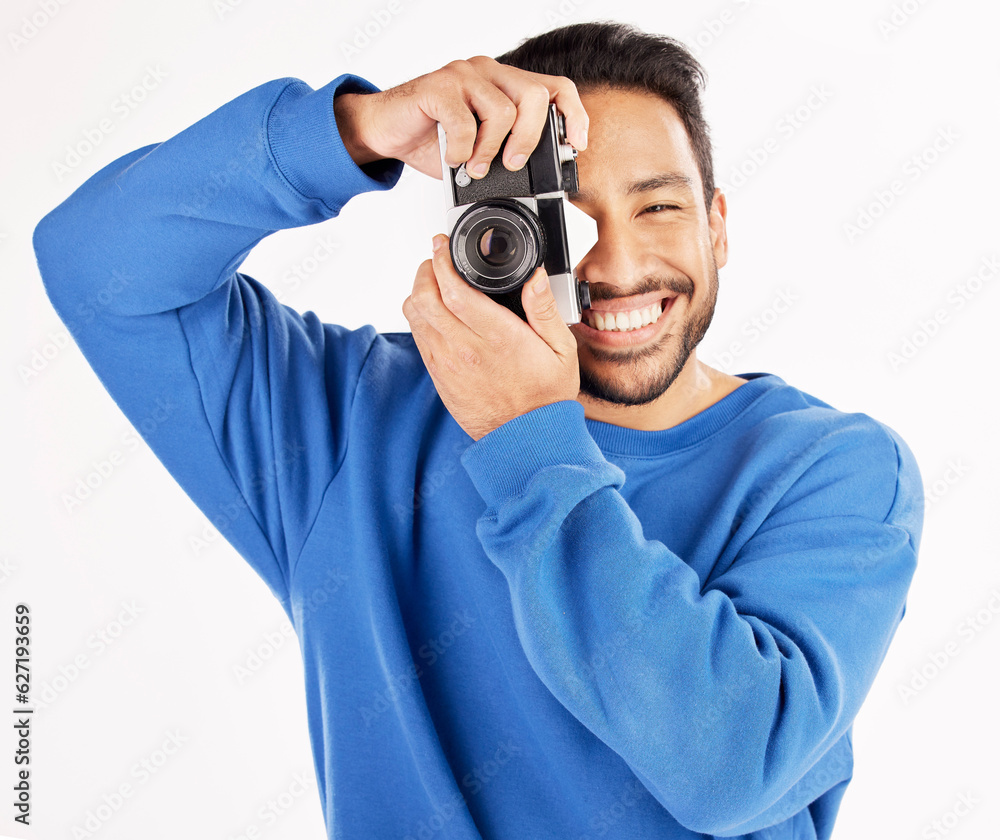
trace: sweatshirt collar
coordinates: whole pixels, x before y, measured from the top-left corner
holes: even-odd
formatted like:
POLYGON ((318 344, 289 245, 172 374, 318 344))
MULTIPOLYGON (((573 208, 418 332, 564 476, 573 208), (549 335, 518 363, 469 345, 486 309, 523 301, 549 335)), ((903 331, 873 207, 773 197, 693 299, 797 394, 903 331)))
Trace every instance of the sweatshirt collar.
POLYGON ((653 431, 640 430, 619 426, 602 421, 586 419, 587 427, 593 439, 604 453, 631 456, 656 456, 676 452, 699 443, 732 422, 752 404, 766 393, 786 384, 781 378, 773 374, 761 372, 735 374, 748 381, 698 414, 671 428, 653 431))

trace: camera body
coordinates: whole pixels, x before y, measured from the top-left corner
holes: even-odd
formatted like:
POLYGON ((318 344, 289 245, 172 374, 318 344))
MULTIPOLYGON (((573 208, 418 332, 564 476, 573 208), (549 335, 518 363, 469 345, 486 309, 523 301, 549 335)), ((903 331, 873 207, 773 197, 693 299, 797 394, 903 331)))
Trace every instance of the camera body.
POLYGON ((464 164, 454 169, 445 162, 446 137, 440 122, 438 128, 446 207, 446 230, 450 238, 451 258, 458 274, 469 284, 487 294, 526 320, 521 301, 521 288, 540 264, 546 270, 560 314, 567 324, 580 322, 583 310, 590 306, 588 287, 577 280, 570 254, 582 257, 596 241, 596 224, 568 201, 566 194, 577 191, 576 150, 567 142, 564 116, 550 103, 546 125, 534 150, 521 170, 510 172, 501 161, 509 135, 505 138, 486 176, 477 180, 467 174, 464 164))

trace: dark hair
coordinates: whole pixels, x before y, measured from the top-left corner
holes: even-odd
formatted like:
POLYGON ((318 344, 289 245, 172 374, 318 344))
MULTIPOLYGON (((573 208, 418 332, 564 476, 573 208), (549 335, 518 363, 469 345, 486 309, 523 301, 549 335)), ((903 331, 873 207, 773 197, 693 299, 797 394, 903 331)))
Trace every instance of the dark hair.
POLYGON ((700 90, 705 87, 706 75, 699 63, 682 43, 670 37, 646 33, 628 24, 608 21, 571 24, 525 39, 515 48, 497 57, 496 61, 532 72, 565 76, 571 79, 580 91, 604 87, 646 91, 662 97, 676 109, 686 130, 703 183, 706 211, 710 210, 715 187, 709 129, 702 113, 700 90))

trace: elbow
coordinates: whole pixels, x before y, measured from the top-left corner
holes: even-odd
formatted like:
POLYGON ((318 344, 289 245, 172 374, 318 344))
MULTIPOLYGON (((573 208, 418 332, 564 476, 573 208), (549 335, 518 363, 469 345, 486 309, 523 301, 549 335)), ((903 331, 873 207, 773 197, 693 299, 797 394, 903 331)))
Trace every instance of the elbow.
POLYGON ((94 230, 85 222, 85 214, 67 209, 65 202, 49 212, 35 226, 32 236, 32 244, 41 281, 49 300, 56 312, 71 331, 73 326, 68 319, 68 313, 73 312, 79 316, 84 309, 85 285, 89 276, 95 273, 95 252, 98 239, 94 230))
POLYGON ((766 768, 764 763, 751 760, 752 747, 748 742, 742 751, 732 749, 720 752, 729 760, 716 759, 697 763, 683 774, 684 786, 680 791, 674 784, 668 798, 656 795, 680 825, 694 832, 719 837, 736 837, 788 819, 834 787, 850 780, 853 769, 853 755, 849 739, 845 734, 816 761, 803 757, 798 761, 785 761, 778 767, 766 768))
POLYGON ((745 823, 744 819, 731 819, 724 816, 713 808, 709 809, 702 808, 696 811, 679 816, 674 814, 674 818, 683 828, 700 835, 707 835, 713 837, 733 837, 744 836, 747 832, 742 828, 737 827, 745 823))
POLYGON ((59 208, 57 207, 44 216, 35 226, 32 236, 32 245, 43 286, 50 301, 58 312, 60 308, 59 301, 64 272, 60 271, 60 257, 64 246, 60 245, 65 240, 63 224, 60 218, 59 208))
POLYGON ((780 795, 781 779, 773 779, 770 785, 765 783, 759 768, 748 759, 749 744, 744 744, 744 750, 722 750, 717 757, 688 762, 682 773, 669 773, 669 783, 661 788, 644 781, 647 787, 680 825, 694 833, 722 837, 738 836, 747 832, 746 826, 766 811, 780 795))
POLYGON ((735 836, 745 833, 740 827, 764 809, 756 806, 757 797, 749 797, 746 790, 741 789, 730 780, 720 780, 718 784, 704 783, 692 783, 692 789, 685 796, 675 799, 670 810, 673 817, 681 826, 695 833, 720 837, 735 836))

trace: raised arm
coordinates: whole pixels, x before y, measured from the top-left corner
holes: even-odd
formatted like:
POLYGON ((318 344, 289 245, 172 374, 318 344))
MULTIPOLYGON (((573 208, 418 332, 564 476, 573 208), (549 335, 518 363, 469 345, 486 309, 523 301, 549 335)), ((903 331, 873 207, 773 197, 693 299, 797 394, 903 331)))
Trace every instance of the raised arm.
POLYGON ((294 79, 276 80, 249 91, 163 143, 140 149, 106 166, 38 224, 34 239, 37 260, 51 301, 105 387, 183 488, 283 601, 287 601, 290 578, 324 494, 343 459, 356 385, 376 335, 370 326, 351 332, 280 305, 263 285, 237 271, 254 244, 276 230, 320 222, 335 216, 354 194, 393 187, 405 163, 428 175, 441 177, 437 125, 444 126, 449 164, 489 165, 512 126, 504 164, 519 169, 514 155, 531 153, 552 99, 566 112, 569 131, 585 146, 585 113, 569 80, 528 73, 479 56, 446 66, 383 93, 356 76, 344 75, 317 91, 294 79))
POLYGON ((264 579, 278 599, 287 600, 289 575, 313 517, 342 455, 354 386, 374 336, 372 328, 350 332, 281 306, 264 286, 236 271, 253 246, 271 232, 331 219, 354 194, 393 186, 402 170, 400 161, 383 160, 360 169, 339 137, 333 96, 376 90, 363 79, 344 74, 318 91, 295 79, 274 80, 243 94, 170 139, 125 155, 97 173, 39 223, 33 236, 37 260, 49 298, 108 392, 183 488, 264 579))

